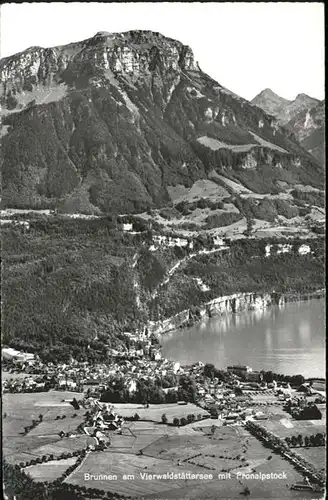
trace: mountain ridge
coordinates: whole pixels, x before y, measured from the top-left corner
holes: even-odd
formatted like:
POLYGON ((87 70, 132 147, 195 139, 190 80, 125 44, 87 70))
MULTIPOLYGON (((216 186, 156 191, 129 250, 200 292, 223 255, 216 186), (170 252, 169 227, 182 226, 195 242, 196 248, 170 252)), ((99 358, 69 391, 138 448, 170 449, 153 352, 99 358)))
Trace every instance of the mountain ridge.
POLYGON ((311 108, 319 104, 320 100, 309 96, 304 93, 300 93, 292 100, 285 99, 274 92, 270 89, 265 89, 251 100, 252 103, 277 118, 280 124, 285 125, 299 113, 305 109, 311 108))
POLYGON ((311 97, 304 93, 299 93, 294 100, 290 101, 283 98, 276 94, 270 89, 265 89, 256 96, 251 102, 259 107, 275 116, 279 123, 284 126, 292 133, 302 146, 314 156, 322 164, 324 164, 324 152, 325 148, 324 141, 324 101, 311 97))
POLYGON ((113 34, 101 32, 83 41, 46 49, 34 47, 0 61, 2 81, 2 152, 3 206, 14 207, 76 209, 89 213, 136 212, 155 206, 162 206, 169 202, 168 187, 179 185, 191 186, 197 180, 206 178, 212 169, 253 186, 257 176, 264 177, 270 171, 271 180, 267 187, 263 181, 262 191, 279 190, 277 182, 289 179, 290 185, 306 183, 321 186, 321 175, 315 161, 297 143, 288 129, 281 127, 276 119, 222 86, 200 69, 189 46, 155 32, 137 30, 113 34))

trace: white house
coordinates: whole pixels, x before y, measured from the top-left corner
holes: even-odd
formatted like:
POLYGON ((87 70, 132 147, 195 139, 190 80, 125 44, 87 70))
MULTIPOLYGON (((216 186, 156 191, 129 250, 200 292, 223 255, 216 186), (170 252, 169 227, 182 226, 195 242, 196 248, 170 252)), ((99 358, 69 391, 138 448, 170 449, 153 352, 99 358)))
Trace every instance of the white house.
POLYGON ((180 364, 179 362, 175 362, 173 365, 173 372, 176 374, 180 369, 180 364))
POLYGON ((298 252, 301 255, 305 255, 311 252, 311 249, 309 245, 304 244, 299 247, 298 252))
POLYGON ((286 253, 290 253, 292 249, 292 245, 290 244, 278 244, 277 254, 286 253))
POLYGON ((137 385, 136 380, 132 379, 128 382, 128 385, 127 386, 129 393, 132 393, 136 391, 137 387, 137 385))
POLYGON ((224 243, 223 239, 218 236, 214 236, 213 238, 213 242, 215 246, 223 246, 224 244, 224 243))

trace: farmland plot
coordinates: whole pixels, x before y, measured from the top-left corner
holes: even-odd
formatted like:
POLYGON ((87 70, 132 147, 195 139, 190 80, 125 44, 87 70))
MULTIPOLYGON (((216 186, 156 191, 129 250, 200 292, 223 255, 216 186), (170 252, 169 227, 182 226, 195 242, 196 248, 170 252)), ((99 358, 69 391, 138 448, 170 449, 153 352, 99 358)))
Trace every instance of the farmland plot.
POLYGON ((4 436, 9 437, 22 435, 24 432, 24 427, 30 426, 33 420, 25 418, 13 418, 9 416, 7 416, 4 420, 3 418, 2 431, 4 436))
MULTIPOLYGON (((43 415, 43 420, 55 420, 57 416, 61 417, 64 415, 71 418, 76 414, 78 416, 74 418, 81 420, 79 421, 83 421, 86 410, 84 408, 77 410, 71 405, 67 406, 51 407, 48 407, 46 412, 43 415)), ((43 413, 42 410, 41 413, 43 413)))
POLYGON ((58 439, 58 436, 56 442, 50 443, 40 447, 31 450, 31 453, 35 454, 36 456, 40 456, 44 455, 53 454, 57 457, 63 453, 72 452, 80 450, 86 448, 88 444, 94 440, 94 445, 97 441, 86 435, 80 435, 70 438, 66 438, 58 439))
POLYGON ((300 448, 294 450, 306 460, 312 464, 317 470, 321 470, 324 471, 325 469, 326 455, 326 451, 324 446, 320 447, 300 448))
POLYGON ((65 459, 59 460, 55 460, 40 464, 30 466, 24 469, 25 472, 31 476, 34 480, 43 482, 47 481, 51 482, 60 477, 68 468, 76 463, 77 457, 65 459))
POLYGON ((270 431, 282 438, 289 437, 300 434, 304 436, 318 433, 325 432, 325 422, 322 420, 298 420, 288 419, 288 424, 286 425, 285 419, 275 420, 276 421, 269 420, 261 422, 261 425, 270 431))
POLYGON ((169 422, 172 422, 175 417, 179 418, 183 417, 187 417, 188 414, 194 414, 196 415, 200 413, 203 415, 210 415, 206 410, 201 409, 197 406, 191 403, 190 403, 186 405, 171 404, 165 405, 150 405, 149 408, 137 407, 131 407, 131 405, 115 405, 115 409, 117 406, 117 413, 124 417, 133 417, 137 412, 141 420, 147 420, 155 422, 161 422, 161 418, 164 412, 169 422))
POLYGON ((117 460, 117 454, 108 452, 102 452, 100 453, 91 453, 82 464, 82 467, 73 472, 65 481, 67 483, 76 484, 90 488, 99 488, 107 491, 111 491, 126 495, 136 496, 154 494, 158 495, 168 490, 177 489, 192 483, 193 485, 202 483, 205 480, 190 480, 178 479, 174 480, 162 479, 147 480, 142 476, 147 472, 152 474, 179 473, 185 472, 204 474, 204 469, 189 465, 185 467, 177 466, 170 461, 157 459, 152 457, 138 456, 131 454, 120 454, 119 460, 117 460), (117 476, 115 480, 97 479, 86 479, 85 474, 99 474, 117 476), (124 474, 134 475, 134 479, 126 480, 122 479, 124 474))
POLYGON ((66 433, 69 432, 75 432, 79 424, 83 422, 83 417, 78 417, 74 418, 69 418, 58 420, 47 420, 43 421, 34 428, 29 433, 30 436, 35 436, 40 435, 38 436, 53 434, 58 433, 62 431, 66 433))

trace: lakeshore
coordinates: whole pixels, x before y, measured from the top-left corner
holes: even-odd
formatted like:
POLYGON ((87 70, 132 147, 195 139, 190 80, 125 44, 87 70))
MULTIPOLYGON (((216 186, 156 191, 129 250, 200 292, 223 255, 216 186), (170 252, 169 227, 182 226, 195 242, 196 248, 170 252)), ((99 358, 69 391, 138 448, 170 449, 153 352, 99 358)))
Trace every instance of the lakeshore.
POLYGON ((315 376, 320 377, 325 376, 325 366, 324 299, 313 299, 308 301, 296 301, 270 307, 264 309, 248 310, 233 314, 227 314, 210 318, 204 318, 190 326, 165 333, 160 339, 164 356, 184 364, 193 363, 199 360, 205 363, 212 363, 221 369, 230 364, 241 362, 252 366, 259 370, 264 369, 286 374, 301 373, 307 377, 315 376))
POLYGON ((305 301, 324 298, 326 293, 325 288, 307 293, 291 293, 285 294, 274 292, 263 293, 251 292, 236 293, 231 295, 217 297, 199 307, 195 307, 183 310, 173 316, 157 321, 149 321, 146 326, 147 331, 154 334, 159 335, 183 328, 190 327, 203 320, 215 316, 220 316, 237 313, 246 310, 263 310, 272 306, 281 305, 291 302, 305 301))
MULTIPOLYGON (((323 490, 326 411, 326 389, 325 378, 306 380, 303 375, 274 373, 274 366, 268 371, 253 370, 250 366, 238 364, 221 367, 199 361, 192 363, 181 363, 165 357, 155 334, 147 338, 141 333, 137 335, 128 334, 131 346, 123 352, 109 350, 107 363, 92 365, 86 362, 46 363, 31 353, 21 353, 12 349, 3 349, 7 371, 3 381, 3 406, 5 474, 13 474, 17 481, 27 476, 36 490, 42 487, 46 478, 48 488, 59 488, 63 496, 69 491, 78 493, 92 491, 99 499, 118 493, 124 496, 139 495, 146 498, 174 498, 177 492, 192 495, 197 490, 198 499, 219 490, 236 499, 248 489, 261 498, 266 491, 284 498, 298 498, 301 490, 304 499, 319 498, 323 490), (140 469, 149 469, 154 476, 150 481, 146 471, 140 473, 140 469), (167 476, 173 479, 168 496, 167 476), (260 478, 264 475, 267 479, 265 486, 260 478), (111 480, 107 478, 109 464, 111 480)), ((277 306, 224 315, 225 319, 234 321, 246 314, 260 315, 273 312, 277 306)), ((170 334, 177 337, 184 332, 179 330, 170 334)), ((218 316, 209 320, 223 320, 218 316)))

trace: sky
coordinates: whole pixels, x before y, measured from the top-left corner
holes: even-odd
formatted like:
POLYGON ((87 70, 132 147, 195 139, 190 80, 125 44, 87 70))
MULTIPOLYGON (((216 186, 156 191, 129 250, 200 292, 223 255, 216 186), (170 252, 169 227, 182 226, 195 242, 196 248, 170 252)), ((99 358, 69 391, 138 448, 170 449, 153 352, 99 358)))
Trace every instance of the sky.
POLYGON ((292 100, 301 92, 320 99, 324 99, 324 4, 312 2, 306 3, 255 3, 181 3, 177 2, 139 3, 53 3, 49 4, 44 3, 2 4, 1 9, 1 33, 0 37, 1 57, 6 57, 32 46, 50 47, 90 38, 100 31, 119 32, 136 29, 154 31, 178 40, 191 47, 202 70, 228 89, 249 100, 267 87, 281 96, 292 100))

